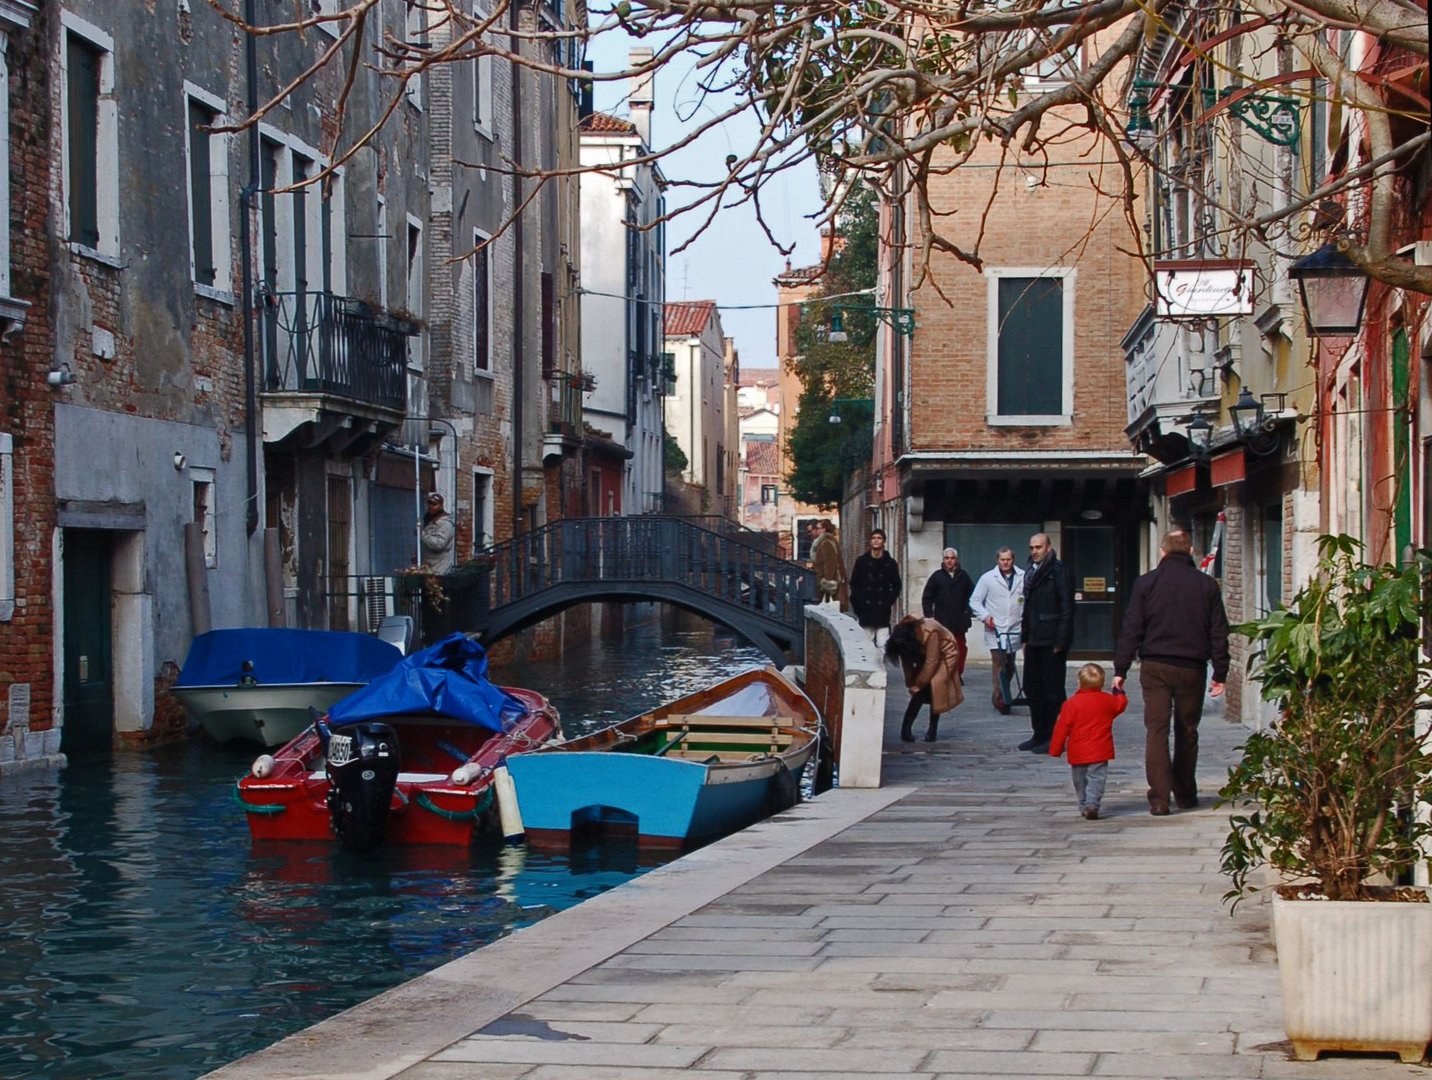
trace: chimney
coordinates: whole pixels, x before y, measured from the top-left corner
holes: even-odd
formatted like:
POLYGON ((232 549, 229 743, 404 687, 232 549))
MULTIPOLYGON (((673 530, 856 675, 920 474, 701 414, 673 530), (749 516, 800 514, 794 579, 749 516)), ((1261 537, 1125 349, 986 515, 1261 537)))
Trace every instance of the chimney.
MULTIPOLYGON (((651 143, 651 118, 653 103, 653 73, 632 75, 628 101, 630 119, 643 143, 649 147, 651 143)), ((653 57, 653 49, 645 47, 629 49, 628 68, 635 69, 650 63, 653 57)))

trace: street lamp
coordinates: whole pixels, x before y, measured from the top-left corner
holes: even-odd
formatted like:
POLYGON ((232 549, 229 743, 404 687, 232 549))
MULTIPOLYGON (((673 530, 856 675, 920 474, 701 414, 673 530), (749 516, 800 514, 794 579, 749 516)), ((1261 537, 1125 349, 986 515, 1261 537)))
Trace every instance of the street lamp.
POLYGON ((1213 427, 1205 417, 1201 409, 1197 409, 1186 430, 1191 456, 1196 460, 1205 460, 1210 453, 1213 427))
POLYGON ((1332 243, 1327 243, 1316 251, 1292 263, 1288 271, 1289 277, 1298 283, 1309 333, 1313 336, 1355 336, 1360 329, 1369 282, 1369 277, 1332 243))
POLYGON ((1153 126, 1149 112, 1148 84, 1141 80, 1136 80, 1128 101, 1129 116, 1125 126, 1125 140, 1137 151, 1147 154, 1157 144, 1157 134, 1153 126))
POLYGON ((1229 409, 1237 438, 1245 447, 1257 454, 1268 454, 1277 449, 1279 441, 1276 435, 1277 415, 1270 415, 1269 406, 1271 402, 1273 414, 1282 414, 1287 396, 1280 392, 1265 394, 1256 400, 1245 385, 1240 390, 1239 399, 1229 409))

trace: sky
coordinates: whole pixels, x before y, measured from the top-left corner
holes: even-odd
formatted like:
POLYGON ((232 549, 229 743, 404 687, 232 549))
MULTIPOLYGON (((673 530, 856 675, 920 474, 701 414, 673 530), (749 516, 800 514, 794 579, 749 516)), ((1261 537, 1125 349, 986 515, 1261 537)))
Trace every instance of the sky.
MULTIPOLYGON (((667 301, 713 299, 720 307, 723 332, 734 339, 744 368, 775 368, 775 309, 737 310, 738 305, 774 304, 777 295, 771 279, 784 270, 787 260, 770 243, 749 205, 721 210, 709 229, 681 254, 669 254, 696 231, 702 215, 680 216, 668 225, 667 301)), ((812 162, 773 177, 761 196, 767 224, 784 245, 796 244, 789 260, 794 268, 819 262, 819 236, 812 215, 820 210, 818 179, 812 162)), ((748 152, 757 130, 753 118, 742 114, 663 160, 660 167, 669 180, 710 180, 725 175, 727 154, 748 152)), ((682 58, 655 75, 652 141, 655 150, 670 144, 722 107, 706 104, 692 117, 697 95, 691 77, 692 63, 682 58)), ((620 33, 602 33, 589 42, 587 57, 598 72, 625 69, 628 47, 640 43, 620 33)), ((596 83, 595 108, 613 115, 628 116, 625 84, 596 83)), ((689 198, 689 192, 674 187, 668 194, 668 210, 689 198)))

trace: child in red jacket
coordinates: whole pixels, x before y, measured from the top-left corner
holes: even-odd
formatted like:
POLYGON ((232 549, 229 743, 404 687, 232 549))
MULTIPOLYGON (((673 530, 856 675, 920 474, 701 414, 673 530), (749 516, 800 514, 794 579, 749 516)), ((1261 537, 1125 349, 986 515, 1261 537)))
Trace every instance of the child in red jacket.
POLYGON ((1078 669, 1078 692, 1064 702, 1051 738, 1049 753, 1056 758, 1061 756, 1067 740, 1073 784, 1083 816, 1089 820, 1096 820, 1107 779, 1108 763, 1115 755, 1112 731, 1113 720, 1127 708, 1127 696, 1121 693, 1116 695, 1103 692, 1105 676, 1101 665, 1090 663, 1078 669))

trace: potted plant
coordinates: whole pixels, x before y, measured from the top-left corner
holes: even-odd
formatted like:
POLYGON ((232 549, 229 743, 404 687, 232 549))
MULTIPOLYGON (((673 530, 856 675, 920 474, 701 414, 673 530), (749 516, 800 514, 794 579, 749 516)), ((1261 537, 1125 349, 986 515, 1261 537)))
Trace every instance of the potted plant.
POLYGON ((1285 1024, 1298 1059, 1313 1059, 1322 1049, 1394 1050, 1406 1061, 1420 1060, 1432 1038, 1432 908, 1425 890, 1410 886, 1412 869, 1428 855, 1423 846, 1432 834, 1425 806, 1432 796, 1432 754, 1417 715, 1432 689, 1419 635, 1421 588, 1432 566, 1425 551, 1409 567, 1364 564, 1359 542, 1347 536, 1321 537, 1318 572, 1286 606, 1235 628, 1255 646, 1250 668, 1266 699, 1278 705, 1278 720, 1250 736, 1219 797, 1236 808, 1222 853, 1222 868, 1233 884, 1226 898, 1234 903, 1256 889, 1251 875, 1267 867, 1284 878, 1273 890, 1273 929, 1283 991, 1285 1024))

